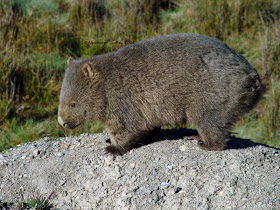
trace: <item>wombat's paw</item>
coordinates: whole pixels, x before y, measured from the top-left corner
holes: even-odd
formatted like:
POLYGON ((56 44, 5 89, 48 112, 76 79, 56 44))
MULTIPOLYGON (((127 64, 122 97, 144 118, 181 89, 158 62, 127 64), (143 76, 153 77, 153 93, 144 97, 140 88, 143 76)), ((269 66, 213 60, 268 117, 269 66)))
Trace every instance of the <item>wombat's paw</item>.
POLYGON ((124 149, 126 148, 121 148, 110 145, 111 146, 107 146, 105 149, 105 152, 108 153, 109 153, 115 156, 120 155, 126 154, 125 153, 129 150, 124 149))
POLYGON ((221 151, 226 149, 226 145, 225 144, 215 145, 209 145, 211 146, 206 145, 203 141, 198 141, 198 144, 199 148, 200 148, 207 151, 221 151))

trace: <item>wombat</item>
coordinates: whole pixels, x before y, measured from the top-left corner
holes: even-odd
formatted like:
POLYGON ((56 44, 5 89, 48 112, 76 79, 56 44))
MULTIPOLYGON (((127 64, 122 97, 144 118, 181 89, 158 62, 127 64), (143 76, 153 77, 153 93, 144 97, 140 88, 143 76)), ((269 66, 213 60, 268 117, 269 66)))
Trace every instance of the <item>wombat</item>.
POLYGON ((71 58, 68 59, 68 64, 61 88, 58 122, 66 128, 73 129, 86 120, 104 122, 109 133, 111 145, 106 148, 107 152, 114 154, 122 154, 131 149, 135 144, 161 126, 177 126, 189 123, 196 127, 198 132, 196 139, 200 148, 207 150, 225 150, 231 126, 243 115, 253 108, 260 99, 262 92, 262 86, 258 73, 242 56, 217 39, 201 35, 184 33, 161 36, 141 41, 122 48, 115 52, 84 59, 75 60, 71 58))

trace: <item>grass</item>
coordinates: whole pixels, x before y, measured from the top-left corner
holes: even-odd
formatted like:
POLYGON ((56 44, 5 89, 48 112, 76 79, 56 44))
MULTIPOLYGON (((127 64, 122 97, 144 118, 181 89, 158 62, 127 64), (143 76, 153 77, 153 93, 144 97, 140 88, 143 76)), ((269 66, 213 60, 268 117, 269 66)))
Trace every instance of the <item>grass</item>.
POLYGON ((16 118, 9 119, 3 124, 5 125, 0 132, 1 139, 0 144, 0 148, 3 150, 13 147, 19 144, 28 142, 31 140, 36 140, 43 137, 60 137, 77 135, 81 133, 93 133, 102 132, 104 129, 104 125, 98 122, 94 123, 87 122, 82 125, 75 130, 64 130, 57 122, 56 118, 52 117, 47 117, 49 118, 39 120, 31 119, 33 118, 28 118, 21 122, 16 118))
POLYGON ((40 196, 36 197, 34 197, 27 200, 25 200, 18 202, 17 207, 20 210, 28 209, 43 210, 49 210, 54 209, 53 205, 49 200, 49 198, 46 199, 40 196))
POLYGON ((99 123, 87 123, 75 131, 65 131, 56 123, 59 92, 68 57, 88 57, 117 50, 128 42, 136 42, 140 40, 164 34, 187 32, 204 34, 221 39, 248 59, 251 64, 258 70, 267 89, 263 99, 256 109, 239 121, 233 130, 242 138, 246 138, 280 148, 279 102, 280 98, 280 2, 276 0, 246 0, 242 1, 194 0, 185 1, 181 0, 158 0, 152 1, 146 0, 118 1, 114 0, 102 1, 87 1, 51 0, 47 1, 39 0, 15 0, 11 1, 3 0, 0 4, 0 132, 0 152, 23 142, 33 141, 45 136, 58 137, 68 135, 75 135, 85 132, 99 132, 105 127, 99 123), (93 44, 97 42, 106 42, 106 44, 93 44))
POLYGON ((39 210, 49 210, 54 209, 53 205, 49 200, 53 193, 52 193, 47 197, 49 198, 45 198, 41 196, 33 196, 27 199, 24 199, 23 192, 21 192, 21 195, 22 197, 20 201, 12 202, 7 202, 0 200, 0 208, 3 209, 13 209, 24 210, 28 209, 39 210))

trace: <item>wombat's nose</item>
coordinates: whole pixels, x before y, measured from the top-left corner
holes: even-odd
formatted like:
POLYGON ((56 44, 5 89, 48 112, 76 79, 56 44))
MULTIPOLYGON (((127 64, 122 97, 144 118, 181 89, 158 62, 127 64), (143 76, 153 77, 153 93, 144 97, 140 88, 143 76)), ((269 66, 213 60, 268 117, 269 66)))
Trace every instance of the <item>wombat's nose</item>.
POLYGON ((58 116, 58 121, 61 126, 65 127, 66 126, 66 122, 65 124, 64 122, 60 116, 58 116))

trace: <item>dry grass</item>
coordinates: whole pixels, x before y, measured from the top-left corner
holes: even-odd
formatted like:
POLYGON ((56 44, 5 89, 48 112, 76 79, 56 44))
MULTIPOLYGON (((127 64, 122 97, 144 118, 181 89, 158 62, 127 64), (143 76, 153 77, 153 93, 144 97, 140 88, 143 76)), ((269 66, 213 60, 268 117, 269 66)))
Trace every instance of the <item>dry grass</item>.
MULTIPOLYGON (((77 57, 87 57, 114 51, 128 43, 163 34, 183 32, 201 33, 221 39, 246 57, 257 69, 267 87, 267 91, 260 105, 252 113, 240 120, 235 129, 240 137, 247 138, 274 146, 280 147, 279 105, 280 95, 280 64, 279 60, 280 44, 280 2, 276 0, 247 0, 243 1, 193 0, 188 1, 178 0, 158 0, 154 1, 142 0, 123 1, 109 0, 95 1, 91 0, 83 1, 61 0, 57 1, 29 0, 16 0, 12 1, 4 0, 0 2, 0 72, 1 76, 0 85, 0 151, 22 142, 31 141, 47 135, 56 137, 70 135, 57 125, 56 116, 60 86, 68 56, 77 57), (106 44, 96 44, 98 42, 106 44)), ((74 135, 81 132, 92 132, 99 131, 104 127, 99 124, 87 124, 78 131, 70 133, 74 135)))

